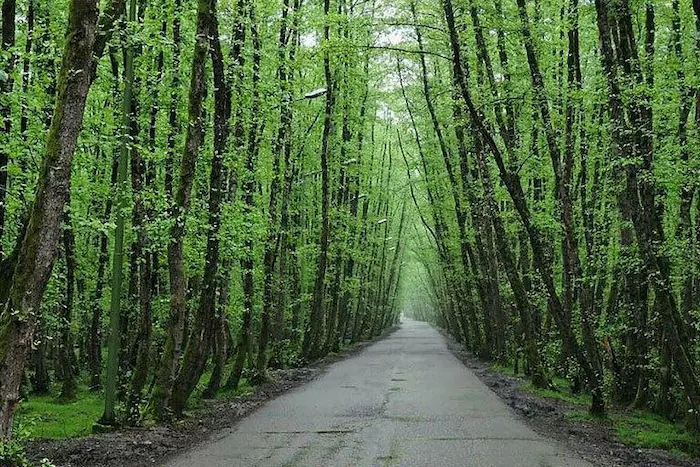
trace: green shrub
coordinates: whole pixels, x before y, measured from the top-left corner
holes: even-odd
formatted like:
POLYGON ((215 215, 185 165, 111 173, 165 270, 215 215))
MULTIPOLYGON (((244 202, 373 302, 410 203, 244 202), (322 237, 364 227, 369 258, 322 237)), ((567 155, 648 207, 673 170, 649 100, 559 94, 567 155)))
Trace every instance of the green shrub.
POLYGON ((700 443, 696 436, 688 429, 681 425, 669 421, 658 415, 639 411, 631 413, 613 413, 607 418, 595 417, 584 411, 574 411, 566 414, 567 418, 578 421, 602 423, 613 427, 618 439, 627 445, 638 448, 657 449, 669 451, 680 454, 688 454, 694 456, 700 455, 700 443))
POLYGON ((5 467, 56 467, 47 459, 43 459, 37 464, 33 464, 26 458, 23 443, 17 440, 12 440, 8 441, 0 441, 0 466, 5 467))
POLYGON ((29 467, 30 465, 24 454, 24 447, 19 441, 13 440, 8 441, 0 441, 0 464, 4 467, 29 467))

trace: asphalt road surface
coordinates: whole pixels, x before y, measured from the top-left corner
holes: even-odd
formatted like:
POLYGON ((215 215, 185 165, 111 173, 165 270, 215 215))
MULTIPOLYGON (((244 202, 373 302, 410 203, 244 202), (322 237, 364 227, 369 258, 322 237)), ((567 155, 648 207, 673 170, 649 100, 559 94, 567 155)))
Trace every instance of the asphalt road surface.
POLYGON ((387 338, 368 347, 355 356, 332 365, 324 375, 306 385, 269 402, 232 428, 170 463, 168 467, 365 467, 469 467, 591 467, 591 465, 529 429, 510 409, 449 351, 442 336, 427 324, 405 319, 400 329, 387 338))

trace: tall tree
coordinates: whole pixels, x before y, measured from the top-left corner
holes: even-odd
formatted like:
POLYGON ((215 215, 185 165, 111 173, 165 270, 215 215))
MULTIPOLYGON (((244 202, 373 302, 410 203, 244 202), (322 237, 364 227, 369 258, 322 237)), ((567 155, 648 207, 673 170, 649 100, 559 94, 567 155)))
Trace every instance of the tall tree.
POLYGON ((219 30, 216 12, 216 1, 212 1, 209 14, 209 29, 211 33, 211 56, 213 65, 215 92, 215 108, 214 151, 211 164, 209 202, 209 221, 203 286, 195 321, 183 358, 183 362, 176 382, 171 405, 174 411, 179 415, 185 407, 188 399, 204 371, 213 335, 215 331, 213 327, 217 322, 216 315, 216 300, 217 280, 219 269, 220 244, 219 237, 222 204, 224 197, 224 177, 223 162, 228 143, 229 123, 231 112, 231 90, 226 81, 223 57, 219 40, 219 30))
POLYGON ((188 121, 186 139, 181 160, 178 185, 174 201, 170 234, 171 241, 168 245, 168 259, 170 278, 170 313, 168 331, 164 350, 159 367, 157 380, 152 397, 152 410, 157 418, 167 417, 167 410, 177 373, 183 339, 187 304, 183 249, 186 219, 190 207, 196 164, 204 136, 203 102, 208 84, 205 67, 212 25, 211 14, 212 5, 205 0, 198 2, 197 13, 197 23, 188 104, 188 121))
MULTIPOLYGON (((124 258, 124 241, 126 226, 126 204, 128 199, 129 189, 127 176, 130 154, 133 149, 132 144, 132 122, 135 118, 133 106, 134 82, 134 45, 130 44, 125 50, 124 87, 122 101, 123 120, 116 186, 118 195, 116 214, 117 218, 112 260, 112 280, 110 306, 110 320, 109 349, 105 387, 105 410, 99 422, 104 425, 115 425, 117 421, 115 413, 119 359, 122 333, 120 323, 124 258)), ((129 0, 127 20, 131 25, 135 22, 137 6, 136 0, 129 0)))
MULTIPOLYGON (((325 291, 325 276, 327 268, 330 233, 330 171, 329 167, 334 134, 334 125, 335 85, 331 65, 331 57, 329 47, 325 47, 323 62, 326 91, 324 123, 321 144, 321 214, 322 218, 316 276, 314 284, 308 330, 304 337, 303 348, 303 353, 306 357, 315 358, 319 356, 325 321, 324 305, 325 291)), ((323 40, 327 45, 331 41, 330 6, 330 0, 324 0, 323 10, 324 14, 323 40)))

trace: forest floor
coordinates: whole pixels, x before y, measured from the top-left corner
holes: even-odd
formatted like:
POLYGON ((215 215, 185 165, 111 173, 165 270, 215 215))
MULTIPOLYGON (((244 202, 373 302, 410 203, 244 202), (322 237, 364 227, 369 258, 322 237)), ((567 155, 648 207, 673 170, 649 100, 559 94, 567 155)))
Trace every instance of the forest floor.
POLYGON ((41 439, 30 441, 26 445, 27 457, 38 465, 41 459, 47 458, 57 467, 138 467, 158 465, 167 459, 207 439, 213 432, 229 428, 271 399, 311 381, 323 373, 327 367, 333 363, 356 354, 369 345, 387 336, 398 328, 392 328, 381 336, 348 348, 337 354, 332 354, 305 367, 271 371, 269 381, 252 389, 249 393, 226 399, 204 400, 188 413, 186 418, 171 424, 158 425, 151 427, 123 428, 113 432, 66 439, 41 439))
MULTIPOLYGON (((537 433, 557 440, 569 449, 595 465, 610 467, 683 467, 700 466, 700 458, 690 456, 669 445, 676 441, 679 445, 697 442, 679 428, 677 433, 667 433, 656 434, 657 438, 668 442, 667 450, 643 448, 634 445, 634 436, 644 436, 644 429, 660 423, 651 416, 630 413, 622 410, 610 409, 609 419, 595 420, 586 414, 586 397, 572 396, 565 392, 546 391, 542 393, 535 393, 525 378, 508 374, 506 369, 494 367, 492 363, 485 362, 467 351, 446 333, 442 332, 448 343, 448 348, 486 385, 506 403, 537 433), (620 437, 627 437, 631 443, 625 444, 620 437)), ((654 432, 647 437, 655 437, 654 432)), ((690 450, 694 445, 687 445, 690 450)))

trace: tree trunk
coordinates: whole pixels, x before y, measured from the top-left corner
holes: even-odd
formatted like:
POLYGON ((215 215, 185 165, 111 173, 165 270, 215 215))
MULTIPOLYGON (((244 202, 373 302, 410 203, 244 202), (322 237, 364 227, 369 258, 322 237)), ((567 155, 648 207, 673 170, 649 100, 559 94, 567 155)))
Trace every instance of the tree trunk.
POLYGON ((181 18, 182 12, 181 4, 182 0, 175 0, 172 21, 172 45, 173 49, 172 66, 172 77, 169 116, 169 130, 167 140, 168 152, 165 164, 165 179, 164 177, 165 190, 169 205, 173 202, 173 166, 176 155, 176 140, 181 128, 177 110, 180 99, 180 76, 181 32, 181 18))
MULTIPOLYGON (((250 219, 255 208, 255 193, 258 186, 255 176, 255 171, 260 148, 260 128, 261 122, 259 117, 260 105, 259 83, 260 77, 261 45, 256 23, 254 19, 254 5, 246 5, 251 18, 251 35, 253 47, 253 63, 251 121, 246 159, 245 175, 243 185, 244 216, 250 219)), ((252 327, 255 302, 254 264, 253 252, 254 240, 252 232, 247 232, 245 236, 244 251, 244 258, 241 262, 243 270, 243 282, 244 304, 243 316, 234 367, 225 386, 230 389, 236 389, 239 383, 252 346, 252 327)))
POLYGON ((164 349, 151 402, 154 415, 159 419, 167 418, 166 408, 169 404, 182 348, 187 304, 186 293, 187 285, 184 266, 183 248, 185 233, 185 223, 191 200, 191 194, 198 154, 204 137, 203 100, 206 93, 207 83, 205 75, 205 65, 211 30, 210 11, 211 5, 206 1, 199 1, 197 11, 197 22, 188 104, 188 121, 186 139, 181 160, 178 187, 175 195, 172 214, 174 222, 170 230, 170 241, 168 245, 168 259, 170 279, 170 312, 168 330, 164 349))
POLYGON ((268 346, 270 341, 273 300, 275 296, 274 283, 274 273, 280 245, 280 230, 278 218, 278 210, 282 176, 281 163, 283 156, 287 164, 289 158, 284 155, 289 153, 291 143, 292 121, 293 116, 292 109, 293 94, 291 89, 288 51, 289 41, 295 27, 291 17, 296 15, 292 0, 284 0, 279 36, 278 51, 279 66, 278 75, 281 93, 280 112, 280 122, 276 140, 273 150, 273 171, 269 197, 268 216, 268 231, 263 260, 264 275, 263 290, 263 305, 255 376, 258 382, 265 381, 268 361, 268 346))
MULTIPOLYGON (((321 151, 321 176, 322 180, 321 197, 321 214, 322 218, 318 257, 312 299, 309 327, 305 334, 302 349, 303 356, 308 359, 314 359, 320 356, 323 338, 323 332, 325 324, 324 301, 325 297, 325 278, 327 266, 330 235, 330 176, 329 161, 331 154, 334 129, 333 115, 335 102, 333 77, 332 76, 330 51, 325 47, 324 56, 324 71, 326 87, 326 97, 324 123, 321 151)), ((324 0, 324 34, 323 41, 327 44, 330 40, 330 0, 324 0)))
MULTIPOLYGON (((90 320, 90 324, 87 347, 87 358, 90 375, 89 386, 91 391, 99 390, 101 387, 102 365, 102 308, 101 303, 104 291, 105 279, 105 274, 109 259, 108 252, 109 237, 105 231, 99 234, 99 248, 96 284, 91 306, 90 320)), ((118 160, 115 156, 111 165, 111 180, 110 187, 116 187, 118 167, 118 160)), ((105 224, 110 221, 113 202, 111 198, 108 198, 105 203, 105 208, 102 222, 105 224)))
MULTIPOLYGON (((76 378, 77 366, 74 350, 74 342, 72 330, 72 323, 73 307, 75 299, 75 278, 76 272, 75 237, 70 220, 70 214, 68 210, 64 214, 63 237, 63 244, 66 272, 65 294, 61 305, 60 322, 60 337, 58 353, 58 363, 60 371, 61 389, 58 400, 63 403, 74 402, 77 398, 77 382, 76 378)), ((70 205, 70 200, 66 203, 70 205)))
POLYGON ((49 394, 51 386, 51 380, 49 372, 49 366, 47 361, 48 345, 48 340, 46 334, 45 326, 43 317, 40 317, 34 339, 34 344, 36 348, 33 357, 33 373, 30 379, 32 387, 32 394, 41 395, 45 395, 49 394))
MULTIPOLYGON (((116 214, 116 226, 112 260, 112 281, 110 303, 110 321, 109 328, 107 368, 105 382, 105 410, 98 423, 105 425, 116 425, 117 421, 115 411, 122 336, 123 331, 120 321, 125 310, 121 306, 122 287, 123 283, 124 245, 126 222, 124 210, 126 206, 129 189, 127 178, 129 158, 131 144, 130 140, 133 116, 133 87, 134 81, 133 46, 129 46, 126 52, 123 78, 124 84, 122 103, 122 128, 116 187, 117 191, 116 214)), ((129 23, 135 21, 136 15, 136 0, 130 0, 128 19, 129 23)))
POLYGON ((203 398, 213 398, 220 389, 223 379, 224 372, 228 355, 229 346, 228 346, 230 335, 228 321, 226 314, 226 307, 217 303, 217 312, 212 325, 213 329, 212 346, 212 357, 214 365, 211 376, 206 388, 203 393, 203 398))
MULTIPOLYGON (((148 172, 153 170, 141 155, 140 147, 133 147, 131 153, 131 173, 134 196, 133 228, 136 232, 136 243, 140 252, 137 262, 139 320, 130 358, 134 362, 126 404, 126 422, 133 425, 139 424, 141 415, 140 411, 143 395, 143 390, 147 380, 151 363, 151 347, 153 331, 152 324, 152 300, 157 274, 152 258, 158 254, 151 246, 148 223, 155 215, 152 208, 148 207, 145 200, 154 181, 154 174, 148 172)), ((156 61, 157 70, 149 87, 156 103, 159 95, 158 88, 163 76, 164 54, 161 48, 156 61)), ((155 105, 151 108, 148 135, 148 147, 153 153, 156 149, 156 128, 159 107, 155 105)), ((135 139, 138 135, 137 106, 133 106, 131 122, 131 134, 135 139)), ((138 13, 139 23, 142 23, 145 7, 141 6, 138 13)), ((136 54, 141 55, 140 47, 136 54)))
POLYGON ((217 317, 216 292, 218 286, 219 258, 219 237, 222 203, 224 199, 224 156, 228 146, 229 122, 231 111, 231 91, 225 77, 224 61, 219 40, 219 30, 215 0, 210 0, 209 23, 211 54, 213 65, 215 96, 214 137, 214 151, 211 165, 209 203, 209 224, 203 284, 198 308, 179 374, 174 386, 171 402, 171 406, 175 414, 180 415, 185 408, 187 400, 194 389, 204 370, 214 334, 220 334, 220 330, 215 328, 218 323, 220 328, 224 317, 217 317))

